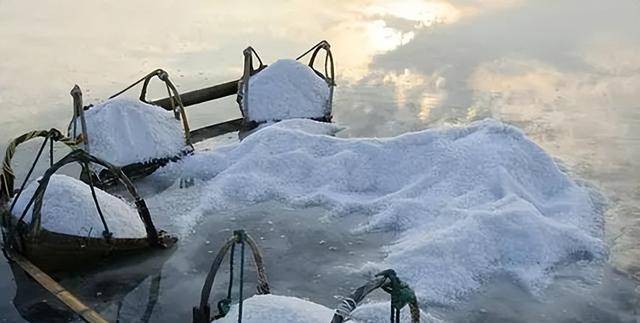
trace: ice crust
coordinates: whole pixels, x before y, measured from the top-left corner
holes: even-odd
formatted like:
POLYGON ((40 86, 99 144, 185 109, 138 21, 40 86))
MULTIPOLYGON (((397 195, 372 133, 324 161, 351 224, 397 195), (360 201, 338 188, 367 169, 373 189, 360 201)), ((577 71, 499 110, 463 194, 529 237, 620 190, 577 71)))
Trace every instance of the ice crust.
POLYGON ((261 122, 282 120, 296 118, 319 118, 325 115, 329 98, 329 88, 326 82, 317 75, 310 67, 295 60, 283 59, 277 61, 249 79, 248 112, 249 120, 261 122))
MULTIPOLYGON (((125 98, 114 98, 96 105, 85 112, 90 153, 117 166, 123 166, 140 162, 145 162, 155 159, 177 156, 185 147, 184 132, 180 121, 175 118, 173 112, 136 100, 125 98)), ((79 119, 76 123, 78 134, 82 130, 79 119)))
MULTIPOLYGON (((41 210, 41 226, 49 231, 85 237, 103 237, 104 228, 96 208, 89 186, 84 183, 69 176, 55 174, 51 177, 45 193, 41 210)), ((143 224, 135 208, 121 199, 96 188, 96 194, 109 229, 115 238, 141 238, 146 237, 146 232, 143 224)), ((19 197, 12 212, 14 216, 19 218, 38 187, 40 181, 36 180, 30 183, 19 197)), ((30 207, 25 216, 24 221, 28 223, 31 221, 33 207, 30 207)))
POLYGON ((241 142, 196 154, 164 170, 208 181, 200 199, 199 214, 208 214, 270 200, 276 200, 294 207, 324 206, 337 218, 357 213, 367 215, 369 220, 351 229, 361 232, 380 230, 397 232, 397 239, 387 246, 388 255, 383 262, 364 265, 363 271, 393 268, 414 288, 421 302, 450 304, 480 287, 486 280, 496 276, 508 276, 534 293, 548 283, 556 266, 581 260, 601 260, 606 258, 603 236, 602 210, 596 195, 588 188, 578 185, 564 173, 548 155, 515 127, 489 119, 465 126, 426 130, 389 138, 339 138, 331 136, 338 128, 334 125, 305 120, 288 120, 261 129, 241 142))

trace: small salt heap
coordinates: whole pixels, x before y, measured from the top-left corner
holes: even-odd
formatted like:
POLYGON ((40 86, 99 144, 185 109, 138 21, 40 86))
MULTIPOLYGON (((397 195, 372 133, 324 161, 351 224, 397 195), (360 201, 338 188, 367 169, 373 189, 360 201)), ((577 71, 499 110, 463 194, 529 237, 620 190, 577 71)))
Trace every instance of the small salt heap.
MULTIPOLYGON (((44 229, 53 232, 86 237, 102 237, 104 228, 94 202, 90 188, 87 184, 68 176, 55 174, 51 177, 44 195, 41 211, 41 224, 44 229)), ((109 229, 115 238, 146 238, 146 231, 136 209, 126 202, 97 188, 95 192, 109 229)), ((12 213, 15 217, 19 218, 34 194, 39 185, 39 180, 31 182, 19 196, 12 213)), ((31 222, 33 206, 31 206, 23 219, 27 223, 31 222)))
POLYGON ((310 67, 295 60, 285 59, 277 61, 262 71, 251 77, 249 81, 248 102, 248 111, 245 111, 249 120, 258 122, 283 120, 297 118, 321 118, 328 112, 329 88, 326 82, 316 74, 310 67))
MULTIPOLYGON (((85 112, 90 153, 95 156, 118 166, 123 166, 140 162, 145 162, 155 159, 173 157, 180 154, 185 147, 184 131, 180 121, 175 118, 173 112, 136 100, 124 98, 116 98, 108 100, 93 107, 85 112)), ((81 126, 78 119, 76 127, 80 133, 81 126)))
MULTIPOLYGON (((323 323, 330 322, 335 312, 335 311, 322 305, 294 297, 271 295, 257 295, 246 299, 243 303, 243 312, 242 321, 246 323, 297 323, 301 322, 310 323, 323 323)), ((383 322, 388 322, 389 318, 389 303, 371 303, 358 306, 351 316, 349 322, 356 323, 383 322)), ((234 304, 231 308, 228 314, 217 322, 223 323, 228 322, 237 322, 238 314, 238 305, 234 304)), ((422 311, 421 316, 421 322, 441 322, 438 319, 422 311)), ((401 322, 410 322, 408 306, 401 310, 401 322)))

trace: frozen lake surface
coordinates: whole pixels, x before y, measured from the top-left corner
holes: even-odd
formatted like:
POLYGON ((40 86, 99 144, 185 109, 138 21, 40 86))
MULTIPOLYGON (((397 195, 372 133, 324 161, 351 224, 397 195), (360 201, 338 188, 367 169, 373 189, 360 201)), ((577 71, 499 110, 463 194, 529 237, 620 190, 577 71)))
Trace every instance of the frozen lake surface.
MULTIPOLYGON (((514 125, 558 163, 576 185, 599 191, 607 204, 599 237, 588 220, 568 222, 581 230, 559 231, 587 235, 569 248, 578 251, 539 275, 515 271, 480 278, 481 283, 454 301, 443 302, 433 288, 422 288, 425 307, 436 317, 455 322, 569 322, 576 321, 637 322, 640 305, 638 282, 640 267, 640 172, 640 105, 640 66, 639 1, 626 0, 613 3, 563 0, 551 4, 535 1, 341 1, 325 7, 298 2, 271 2, 267 4, 215 4, 205 0, 186 7, 178 1, 111 4, 65 1, 38 2, 0 1, 0 103, 4 110, 0 123, 1 149, 8 139, 34 128, 66 128, 72 112, 69 91, 76 82, 83 88, 87 104, 102 100, 156 67, 165 68, 182 91, 236 79, 241 73, 241 50, 251 44, 267 63, 299 54, 321 38, 331 42, 337 65, 337 83, 334 104, 335 121, 348 128, 337 135, 342 138, 395 136, 406 132, 451 125, 463 126, 489 117, 514 125), (171 19, 179 10, 182 20, 165 31, 156 22, 171 19), (586 237, 601 239, 603 252, 586 237), (92 17, 90 23, 77 17, 92 17)), ((374 211, 359 209, 338 217, 334 203, 304 203, 284 191, 271 191, 278 201, 254 199, 241 206, 219 207, 225 201, 207 201, 198 221, 165 221, 161 216, 157 222, 182 235, 175 251, 150 255, 142 259, 126 259, 94 272, 62 277, 62 283, 110 319, 119 317, 124 321, 174 322, 188 320, 214 253, 235 228, 244 228, 258 239, 266 255, 268 275, 275 294, 305 298, 333 309, 338 302, 335 296, 345 294, 369 278, 366 262, 384 263, 396 250, 388 247, 407 234, 402 227, 391 230, 352 230, 369 222, 374 211)), ((202 204, 198 193, 232 185, 233 176, 221 176, 218 185, 206 182, 212 176, 176 173, 151 177, 139 183, 153 213, 166 215, 167 206, 183 216, 202 204), (181 177, 196 178, 193 187, 180 187, 181 177)), ((12 300, 30 305, 34 321, 70 318, 17 274, 15 279, 0 279, 0 321, 23 321, 12 300)), ((240 115, 234 97, 187 110, 194 128, 240 115)), ((525 241, 548 234, 548 230, 521 231, 526 240, 504 237, 510 241, 525 241)), ((456 268, 442 268, 443 275, 467 268, 462 258, 456 268)), ((0 271, 4 277, 13 277, 9 265, 2 261, 0 271)), ((254 292, 253 276, 249 271, 245 294, 254 292)), ((442 286, 435 280, 415 280, 422 286, 442 286)), ((18 157, 16 168, 26 170, 28 161, 18 157)), ((516 261, 536 260, 536 249, 523 254, 534 258, 516 261)), ((224 288, 219 287, 211 299, 218 299, 224 288)), ((470 261, 483 261, 481 250, 470 261)), ((403 225, 415 226, 417 220, 409 218, 403 225)), ((23 157, 39 148, 29 145, 23 157)), ((376 294, 373 299, 386 300, 386 295, 376 294)), ((433 251, 437 244, 420 252, 433 251)))

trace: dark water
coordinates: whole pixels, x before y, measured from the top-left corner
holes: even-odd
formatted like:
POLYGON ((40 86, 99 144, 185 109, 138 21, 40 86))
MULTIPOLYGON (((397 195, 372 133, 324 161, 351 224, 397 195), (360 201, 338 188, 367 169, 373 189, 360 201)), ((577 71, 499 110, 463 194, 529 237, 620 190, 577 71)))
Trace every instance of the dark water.
MULTIPOLYGON (((65 127, 72 109, 69 91, 76 82, 84 89, 86 103, 104 99, 156 67, 166 68, 182 91, 235 79, 241 74, 241 50, 249 44, 255 47, 266 62, 299 54, 321 38, 331 41, 337 64, 338 84, 334 106, 335 120, 349 127, 345 136, 387 136, 444 124, 463 124, 489 116, 517 125, 575 175, 599 187, 611 204, 606 216, 606 240, 611 252, 606 268, 579 268, 562 275, 541 295, 532 295, 500 278, 456 308, 434 308, 435 312, 453 321, 638 321, 638 291, 632 277, 640 277, 640 162, 640 2, 634 0, 606 1, 461 0, 439 1, 329 1, 315 4, 300 1, 220 2, 139 1, 134 4, 79 1, 26 1, 0 0, 0 149, 8 139, 33 128, 65 127)), ((152 321, 173 322, 195 304, 211 249, 228 235, 229 223, 212 220, 203 224, 206 234, 196 235, 162 263, 160 254, 141 265, 135 259, 106 268, 100 275, 85 273, 62 281, 112 318, 118 308, 127 321, 143 316, 160 278, 158 296, 150 316, 152 321), (122 286, 110 286, 115 280, 123 282, 122 286), (94 280, 99 275, 105 283, 94 280)), ((283 269, 273 275, 280 292, 299 296, 312 295, 315 301, 331 306, 333 293, 363 277, 331 278, 334 283, 314 289, 312 269, 323 272, 322 263, 357 242, 322 231, 322 223, 284 221, 287 210, 275 206, 242 211, 237 225, 270 228, 261 212, 271 212, 279 234, 264 232, 265 243, 276 256, 269 265, 280 265, 297 246, 319 257, 304 270, 283 269), (307 244, 295 233, 299 227, 314 233, 307 244), (327 250, 315 240, 334 243, 338 250, 327 250)), ((193 126, 208 124, 239 115, 233 97, 188 110, 193 126)), ((1 262, 0 321, 21 321, 12 303, 17 288, 8 264, 1 262)), ((35 302, 45 296, 30 291, 36 312, 57 313, 63 320, 67 314, 53 310, 55 301, 35 302)), ((368 257, 376 257, 375 249, 359 248, 368 257)), ((323 210, 304 210, 312 215, 323 210)), ((37 149, 35 145, 24 148, 29 151, 37 149)))

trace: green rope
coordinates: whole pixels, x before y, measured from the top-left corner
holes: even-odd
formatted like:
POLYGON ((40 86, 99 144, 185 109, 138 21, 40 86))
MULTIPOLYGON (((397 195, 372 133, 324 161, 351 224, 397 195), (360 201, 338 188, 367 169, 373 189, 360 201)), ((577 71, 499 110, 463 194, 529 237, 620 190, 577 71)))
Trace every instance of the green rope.
POLYGON ((245 243, 245 234, 244 230, 240 230, 235 232, 241 237, 240 240, 241 249, 240 270, 239 293, 238 316, 238 323, 242 323, 243 300, 243 287, 244 281, 243 277, 244 269, 244 265, 245 243))
POLYGON ((218 314, 213 318, 215 320, 226 316, 230 310, 232 300, 232 292, 234 276, 234 268, 235 248, 238 243, 240 246, 240 260, 239 273, 240 271, 238 298, 239 296, 238 313, 238 323, 242 322, 243 297, 244 273, 245 244, 246 234, 244 230, 236 230, 233 234, 233 243, 230 248, 229 267, 229 279, 227 291, 227 297, 220 300, 217 304, 218 314))
POLYGON ((391 310, 390 319, 391 323, 400 323, 400 311, 408 304, 417 302, 417 299, 413 290, 404 282, 400 280, 394 270, 388 269, 376 275, 376 277, 384 277, 390 281, 381 287, 383 290, 391 295, 391 310))
POLYGON ((190 137, 190 129, 184 105, 179 92, 170 79, 168 73, 161 69, 156 69, 119 92, 109 97, 110 100, 124 93, 140 83, 143 83, 139 99, 141 102, 149 103, 146 98, 147 90, 150 80, 154 77, 156 77, 165 83, 168 92, 175 118, 182 121, 185 142, 186 146, 191 144, 190 137))
POLYGON ((234 270, 235 246, 235 242, 231 247, 229 259, 229 279, 227 293, 227 297, 221 300, 217 303, 218 313, 214 318, 214 320, 226 316, 230 310, 232 299, 232 293, 234 270))
POLYGON ((369 294, 375 290, 380 288, 391 295, 391 306, 390 321, 393 323, 400 323, 400 310, 409 304, 410 315, 412 323, 420 323, 420 309, 414 291, 405 283, 401 281, 393 270, 389 269, 377 274, 375 278, 369 281, 355 290, 338 305, 336 309, 331 323, 342 323, 349 320, 350 315, 365 298, 369 294))
POLYGON ((270 294, 270 288, 267 279, 262 253, 253 238, 243 230, 236 230, 233 234, 224 244, 215 257, 204 283, 201 293, 199 306, 194 307, 192 312, 194 323, 211 323, 211 312, 209 304, 209 299, 216 275, 228 251, 231 249, 230 269, 229 286, 227 290, 227 297, 217 302, 219 314, 215 315, 213 319, 215 320, 225 316, 229 311, 232 300, 231 294, 233 281, 234 265, 234 249, 236 244, 240 245, 241 258, 240 265, 238 318, 238 322, 242 321, 244 278, 245 252, 245 247, 248 246, 253 256, 257 277, 257 290, 258 294, 270 294))

